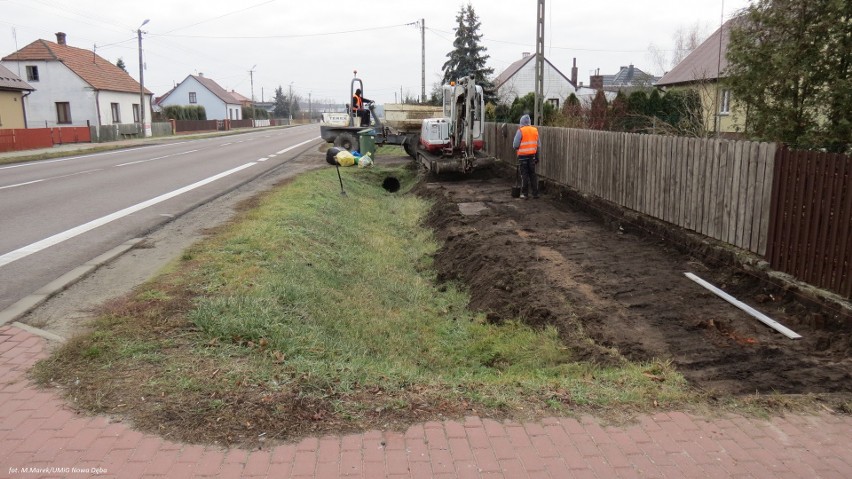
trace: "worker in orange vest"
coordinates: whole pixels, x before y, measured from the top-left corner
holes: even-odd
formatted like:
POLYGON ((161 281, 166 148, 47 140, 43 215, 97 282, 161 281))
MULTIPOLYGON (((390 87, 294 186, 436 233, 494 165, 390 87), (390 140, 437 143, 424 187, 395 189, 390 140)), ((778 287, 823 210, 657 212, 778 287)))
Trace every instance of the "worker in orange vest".
POLYGON ((360 126, 370 126, 370 111, 364 107, 364 103, 370 103, 373 101, 371 100, 363 98, 361 89, 356 89, 355 94, 353 95, 351 108, 354 115, 360 119, 360 126))
POLYGON ((520 127, 515 136, 513 142, 513 147, 517 152, 518 163, 521 177, 521 187, 520 198, 526 199, 529 192, 535 200, 539 197, 538 182, 535 167, 539 160, 540 143, 539 134, 537 128, 531 125, 531 121, 529 115, 523 115, 520 120, 520 127))

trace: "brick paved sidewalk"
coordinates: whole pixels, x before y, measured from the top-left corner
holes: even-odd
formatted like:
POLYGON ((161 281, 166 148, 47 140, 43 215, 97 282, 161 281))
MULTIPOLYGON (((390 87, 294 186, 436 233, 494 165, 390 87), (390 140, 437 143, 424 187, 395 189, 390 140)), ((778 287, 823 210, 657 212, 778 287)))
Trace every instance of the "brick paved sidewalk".
POLYGON ((72 412, 55 393, 34 388, 25 375, 34 362, 45 356, 46 340, 11 325, 0 329, 0 477, 147 477, 180 478, 205 477, 348 478, 508 478, 705 478, 852 478, 852 417, 827 414, 812 416, 790 415, 765 421, 734 416, 709 420, 679 412, 670 412, 641 417, 636 424, 624 427, 603 427, 595 418, 551 418, 535 423, 500 422, 470 416, 463 421, 429 422, 409 428, 405 433, 373 431, 357 435, 311 438, 269 450, 250 451, 180 444, 131 430, 123 423, 112 423, 107 418, 79 416, 72 412))

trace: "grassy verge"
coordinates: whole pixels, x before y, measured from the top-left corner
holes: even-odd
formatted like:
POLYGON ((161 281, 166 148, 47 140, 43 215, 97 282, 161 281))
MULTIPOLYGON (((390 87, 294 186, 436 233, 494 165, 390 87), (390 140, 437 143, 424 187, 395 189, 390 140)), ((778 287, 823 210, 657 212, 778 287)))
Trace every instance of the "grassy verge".
POLYGON ((495 326, 466 308, 469 299, 461 285, 436 283, 429 256, 439 247, 421 223, 431 205, 408 192, 417 180, 410 168, 340 169, 347 195, 341 195, 336 170, 329 168, 302 175, 287 186, 265 196, 241 218, 190 249, 167 273, 106 308, 90 334, 73 339, 36 367, 33 374, 44 384, 60 384, 80 407, 96 412, 126 414, 141 428, 188 441, 251 444, 271 438, 291 439, 307 433, 352 431, 363 428, 400 426, 417 421, 473 414, 520 417, 565 413, 577 407, 619 410, 678 404, 690 398, 684 379, 666 363, 634 364, 603 368, 575 361, 552 329, 533 329, 514 321, 495 326), (391 195, 380 187, 388 175, 400 179, 402 191, 391 195))

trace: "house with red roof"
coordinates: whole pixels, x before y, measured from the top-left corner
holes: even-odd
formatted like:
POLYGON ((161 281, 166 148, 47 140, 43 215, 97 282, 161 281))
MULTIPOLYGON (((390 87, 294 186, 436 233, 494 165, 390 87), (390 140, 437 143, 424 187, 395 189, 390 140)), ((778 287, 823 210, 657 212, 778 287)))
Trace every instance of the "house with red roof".
POLYGON ((34 88, 10 70, 0 64, 0 129, 22 129, 26 127, 26 110, 24 106, 24 98, 32 92, 34 88))
MULTIPOLYGON (((59 31, 56 35, 56 42, 39 39, 17 51, 0 59, 0 64, 13 71, 21 71, 22 77, 36 90, 24 98, 27 115, 27 128, 66 126, 137 125, 140 121, 140 95, 143 99, 146 122, 150 121, 151 91, 140 92, 140 84, 125 71, 90 50, 73 47, 66 43, 66 34, 59 31)), ((141 131, 134 127, 134 132, 141 131)))
POLYGON ((190 75, 171 90, 157 100, 157 105, 162 108, 168 106, 204 106, 207 120, 242 120, 242 100, 226 90, 213 80, 204 76, 202 72, 197 75, 190 75))

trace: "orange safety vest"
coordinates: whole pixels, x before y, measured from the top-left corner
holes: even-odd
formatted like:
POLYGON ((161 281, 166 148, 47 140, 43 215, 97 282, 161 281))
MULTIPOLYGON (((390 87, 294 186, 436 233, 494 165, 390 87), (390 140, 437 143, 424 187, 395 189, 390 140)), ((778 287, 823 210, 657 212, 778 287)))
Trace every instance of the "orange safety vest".
POLYGON ((353 107, 356 111, 359 110, 363 109, 363 102, 361 97, 357 95, 353 95, 353 101, 354 105, 353 107))
POLYGON ((519 147, 517 151, 518 156, 531 156, 536 154, 537 152, 539 136, 537 128, 530 125, 520 127, 521 135, 521 139, 519 147))

